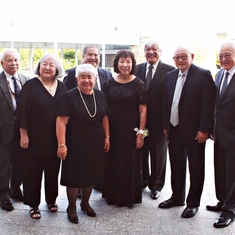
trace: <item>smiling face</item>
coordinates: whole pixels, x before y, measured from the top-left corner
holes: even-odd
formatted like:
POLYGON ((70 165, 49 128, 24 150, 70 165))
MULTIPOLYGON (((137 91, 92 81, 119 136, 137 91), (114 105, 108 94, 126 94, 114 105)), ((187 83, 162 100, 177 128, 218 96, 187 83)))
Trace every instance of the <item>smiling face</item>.
POLYGON ((55 62, 53 58, 48 58, 46 59, 42 61, 41 60, 39 72, 41 78, 44 79, 51 80, 49 79, 53 80, 56 73, 56 67, 55 62))
POLYGON ((219 53, 219 61, 221 65, 223 68, 224 69, 228 71, 229 70, 234 66, 235 66, 235 50, 231 44, 225 44, 221 46, 219 53))
POLYGON ((120 74, 122 75, 126 75, 130 74, 130 73, 132 69, 132 59, 129 57, 120 57, 118 61, 118 69, 120 74))
POLYGON ((96 77, 93 75, 94 74, 88 71, 84 71, 80 73, 77 79, 77 84, 82 93, 89 94, 91 93, 94 87, 96 82, 96 77))
POLYGON ((149 64, 153 65, 159 61, 161 53, 159 50, 160 49, 156 46, 158 45, 153 45, 151 46, 146 46, 145 49, 145 55, 146 59, 149 64))
POLYGON ((182 72, 183 72, 191 66, 192 62, 193 62, 194 54, 190 53, 189 49, 182 47, 178 47, 175 52, 173 57, 176 67, 182 72))
POLYGON ((1 60, 1 64, 3 68, 7 73, 11 75, 15 75, 18 70, 19 66, 19 57, 17 53, 13 51, 8 50, 10 51, 6 52, 4 57, 2 61, 1 60))
POLYGON ((98 67, 98 66, 100 62, 100 57, 99 53, 98 48, 92 47, 88 47, 85 54, 83 56, 83 63, 87 63, 92 64, 95 68, 98 67))

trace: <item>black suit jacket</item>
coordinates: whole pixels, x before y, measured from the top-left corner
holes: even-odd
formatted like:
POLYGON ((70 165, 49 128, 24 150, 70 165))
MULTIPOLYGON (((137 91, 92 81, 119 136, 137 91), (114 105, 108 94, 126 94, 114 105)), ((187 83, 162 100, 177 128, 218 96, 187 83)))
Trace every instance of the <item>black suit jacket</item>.
MULTIPOLYGON (((4 144, 10 143, 12 141, 14 134, 15 121, 13 103, 12 105, 12 100, 7 81, 4 71, 3 70, 0 74, 0 142, 4 144)), ((21 74, 18 74, 20 80, 23 85, 28 79, 29 78, 21 74)))
MULTIPOLYGON (((73 68, 66 70, 66 75, 63 80, 64 85, 66 86, 67 90, 69 90, 77 86, 77 82, 76 80, 75 73, 76 67, 73 67, 73 68)), ((101 68, 98 68, 98 75, 100 80, 101 88, 102 91, 104 83, 107 79, 112 78, 112 76, 111 72, 105 70, 101 68)))
MULTIPOLYGON (((158 65, 157 69, 154 75, 153 76, 151 83, 148 89, 147 90, 147 121, 146 126, 148 129, 150 133, 162 132, 163 131, 162 122, 162 118, 163 102, 162 104, 163 96, 163 90, 164 82, 166 75, 166 73, 176 68, 170 65, 166 64, 165 64, 160 61, 158 65)), ((137 65, 136 76, 140 78, 145 84, 146 80, 146 71, 147 63, 144 63, 137 65)))
MULTIPOLYGON (((215 84, 210 72, 210 71, 196 66, 192 64, 189 69, 182 91, 178 107, 179 111, 179 129, 181 133, 182 138, 187 142, 194 142, 198 131, 212 133, 213 129, 214 112, 215 96, 215 84)), ((176 69, 166 74, 166 77, 164 89, 164 96, 163 103, 164 101, 163 125, 164 129, 167 129, 169 134, 170 124, 170 118, 171 108, 175 87, 179 72, 180 70, 176 69)))
POLYGON ((215 118, 215 130, 214 134, 215 140, 220 146, 221 147, 227 149, 235 149, 235 74, 234 74, 223 95, 220 98, 220 85, 222 81, 223 76, 226 71, 223 69, 217 73, 215 81, 216 87, 216 95, 215 118))

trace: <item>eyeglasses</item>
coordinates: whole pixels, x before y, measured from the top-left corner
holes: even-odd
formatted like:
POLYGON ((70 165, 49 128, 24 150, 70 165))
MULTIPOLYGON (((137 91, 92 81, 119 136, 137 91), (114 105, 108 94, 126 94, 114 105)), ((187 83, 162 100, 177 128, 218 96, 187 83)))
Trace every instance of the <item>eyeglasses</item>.
POLYGON ((178 55, 173 57, 174 61, 179 61, 181 58, 181 60, 185 60, 189 57, 188 56, 187 54, 181 54, 183 55, 178 55))
POLYGON ((232 56, 234 55, 230 53, 226 53, 224 54, 219 54, 218 59, 220 60, 224 59, 222 58, 228 59, 232 56))

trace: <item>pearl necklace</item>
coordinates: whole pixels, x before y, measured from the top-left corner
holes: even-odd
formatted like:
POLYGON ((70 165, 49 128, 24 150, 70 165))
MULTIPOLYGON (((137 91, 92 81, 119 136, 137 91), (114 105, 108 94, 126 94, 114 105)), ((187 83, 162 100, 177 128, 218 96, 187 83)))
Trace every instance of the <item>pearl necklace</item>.
POLYGON ((81 92, 79 88, 78 88, 81 98, 86 109, 88 114, 91 118, 95 117, 97 110, 97 108, 95 96, 95 92, 93 90, 93 94, 92 92, 93 96, 93 97, 95 108, 94 114, 92 116, 91 113, 89 111, 84 99, 81 92))

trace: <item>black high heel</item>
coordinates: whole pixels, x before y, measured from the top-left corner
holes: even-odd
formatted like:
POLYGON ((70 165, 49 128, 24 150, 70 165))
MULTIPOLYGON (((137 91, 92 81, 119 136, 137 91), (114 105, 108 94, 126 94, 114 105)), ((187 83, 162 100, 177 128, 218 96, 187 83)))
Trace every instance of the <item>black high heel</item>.
POLYGON ((91 211, 87 211, 83 206, 81 202, 80 204, 81 210, 89 216, 92 217, 96 217, 96 212, 92 209, 91 211))
POLYGON ((78 216, 76 215, 75 217, 71 217, 69 214, 68 209, 67 210, 67 215, 70 222, 73 223, 77 224, 79 223, 78 219, 78 216))

